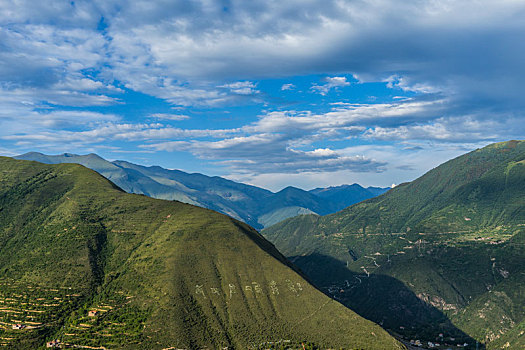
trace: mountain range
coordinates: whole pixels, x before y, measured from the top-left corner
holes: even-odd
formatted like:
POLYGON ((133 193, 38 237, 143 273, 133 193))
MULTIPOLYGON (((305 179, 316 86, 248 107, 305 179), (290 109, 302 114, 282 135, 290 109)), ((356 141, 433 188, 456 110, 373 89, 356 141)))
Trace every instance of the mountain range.
POLYGON ((54 156, 32 153, 20 156, 47 163, 84 163, 116 184, 77 164, 52 165, 2 158, 0 162, 0 319, 0 344, 12 348, 31 348, 56 338, 71 345, 118 348, 317 348, 395 349, 404 347, 369 319, 405 343, 440 349, 525 349, 525 141, 510 141, 490 145, 446 162, 410 183, 401 184, 383 194, 384 189, 349 185, 305 191, 290 186, 277 193, 220 178, 116 161, 111 163, 95 155, 79 156, 68 154, 54 156), (266 227, 261 234, 235 218, 266 227), (354 200, 359 202, 334 213, 325 215, 354 200), (194 205, 220 210, 233 218, 194 205), (153 199, 146 196, 165 197, 171 201, 153 199), (148 195, 142 196, 127 194, 122 190, 148 195))
POLYGON ((31 160, 49 164, 70 163, 80 164, 96 171, 114 183, 126 192, 146 195, 154 198, 179 201, 218 211, 249 224, 256 229, 262 229, 290 217, 303 214, 314 214, 323 215, 333 213, 350 205, 378 195, 390 189, 374 187, 364 188, 357 184, 315 189, 308 191, 293 187, 288 187, 276 193, 254 186, 239 183, 216 176, 212 177, 197 173, 190 174, 179 170, 170 170, 157 166, 146 167, 123 161, 110 162, 95 154, 79 155, 67 153, 60 155, 47 155, 35 152, 31 152, 15 157, 17 159, 31 160))
POLYGON ((365 317, 379 323, 392 332, 412 340, 417 338, 440 343, 467 343, 466 348, 525 349, 525 141, 510 141, 490 145, 444 163, 412 182, 402 184, 379 196, 351 206, 337 213, 325 216, 306 215, 288 219, 262 231, 263 235, 272 242, 324 291, 365 317))
POLYGON ((129 194, 95 172, 77 164, 48 165, 36 162, 0 157, 0 345, 12 349, 37 349, 54 346, 99 349, 221 349, 333 348, 400 349, 405 347, 377 325, 366 320, 318 290, 282 255, 255 230, 244 223, 210 210, 179 202, 154 199, 143 195, 129 194))

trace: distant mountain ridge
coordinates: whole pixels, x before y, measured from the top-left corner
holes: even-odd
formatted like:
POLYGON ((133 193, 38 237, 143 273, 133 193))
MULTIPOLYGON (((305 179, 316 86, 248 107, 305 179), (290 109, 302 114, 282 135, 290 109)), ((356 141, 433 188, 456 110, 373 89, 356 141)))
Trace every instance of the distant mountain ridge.
POLYGON ((147 167, 120 160, 110 162, 95 154, 81 155, 66 153, 59 155, 46 155, 35 151, 14 157, 16 159, 31 160, 48 164, 77 163, 96 171, 127 192, 141 194, 160 199, 175 200, 215 210, 247 223, 258 229, 270 226, 287 218, 303 214, 311 214, 326 215, 342 209, 350 205, 378 195, 388 190, 388 188, 364 188, 357 184, 333 187, 308 191, 293 187, 288 187, 276 193, 254 186, 239 183, 216 176, 212 177, 197 173, 188 173, 178 170, 170 170, 157 166, 147 167))
POLYGON ((391 188, 372 187, 364 188, 358 184, 353 184, 351 185, 347 185, 333 186, 325 188, 318 188, 308 191, 311 193, 335 203, 338 207, 345 208, 351 205, 382 194, 391 188))
POLYGON ((325 216, 306 215, 288 219, 262 231, 263 235, 305 272, 317 285, 362 315, 412 339, 417 336, 430 341, 444 343, 437 334, 448 334, 449 339, 461 337, 468 345, 467 349, 476 349, 475 340, 492 349, 525 349, 525 236, 525 141, 514 140, 490 145, 445 162, 414 181, 402 184, 382 195, 351 206, 337 213, 325 216))

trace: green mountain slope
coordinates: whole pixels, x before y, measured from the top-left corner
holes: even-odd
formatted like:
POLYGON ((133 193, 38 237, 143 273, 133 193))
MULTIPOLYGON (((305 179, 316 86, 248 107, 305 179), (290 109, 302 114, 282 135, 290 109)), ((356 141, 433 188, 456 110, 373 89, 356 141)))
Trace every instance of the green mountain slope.
POLYGON ((525 348, 525 320, 519 324, 514 326, 511 330, 507 332, 499 338, 491 342, 491 348, 496 349, 521 349, 525 348))
POLYGON ((43 342, 58 339, 63 345, 113 349, 189 349, 206 348, 253 349, 284 345, 296 348, 304 341, 324 348, 333 347, 379 349, 398 349, 402 346, 377 325, 364 319, 312 287, 269 242, 249 226, 221 214, 194 206, 125 193, 97 173, 76 164, 47 165, 1 157, 0 162, 0 345, 13 349, 33 349, 45 347, 43 342))
POLYGON ((320 286, 326 290, 345 290, 338 294, 330 293, 361 314, 409 337, 418 336, 434 341, 436 335, 445 331, 461 336, 461 331, 481 342, 490 344, 521 322, 525 316, 525 160, 525 141, 510 141, 491 145, 444 163, 413 182, 401 185, 378 197, 359 203, 334 214, 323 217, 305 216, 289 219, 264 230, 263 234, 320 286), (380 298, 386 293, 390 294, 389 301, 383 305, 375 303, 374 298, 380 298), (425 303, 420 305, 414 297, 425 303))
POLYGON ((376 188, 364 189, 360 185, 344 186, 306 191, 296 188, 290 187, 276 193, 260 188, 236 182, 219 177, 211 177, 196 173, 190 174, 177 170, 169 170, 157 166, 147 167, 123 161, 110 162, 94 154, 82 155, 67 154, 57 155, 46 155, 36 152, 31 152, 15 157, 17 159, 33 160, 48 164, 75 163, 83 165, 98 172, 127 192, 146 195, 154 198, 179 201, 215 210, 247 223, 254 227, 259 229, 290 217, 311 212, 322 215, 332 213, 349 205, 374 196, 385 189, 376 188), (322 194, 316 196, 313 192, 320 190, 322 194))

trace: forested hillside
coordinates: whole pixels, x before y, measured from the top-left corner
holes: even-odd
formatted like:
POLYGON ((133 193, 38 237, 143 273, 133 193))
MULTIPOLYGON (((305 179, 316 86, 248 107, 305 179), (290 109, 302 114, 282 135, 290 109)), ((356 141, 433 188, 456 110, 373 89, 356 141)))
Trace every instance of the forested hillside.
POLYGON ((511 348, 524 345, 523 333, 517 331, 525 316, 525 160, 525 141, 510 141, 488 146, 444 163, 411 183, 405 183, 380 196, 349 207, 335 214, 322 217, 304 216, 290 219, 264 230, 263 234, 320 286, 330 294, 363 315, 408 338, 419 337, 438 342, 439 333, 451 334, 452 339, 463 337, 470 346, 474 346, 470 337, 493 348, 507 344, 499 339, 507 339, 511 348))

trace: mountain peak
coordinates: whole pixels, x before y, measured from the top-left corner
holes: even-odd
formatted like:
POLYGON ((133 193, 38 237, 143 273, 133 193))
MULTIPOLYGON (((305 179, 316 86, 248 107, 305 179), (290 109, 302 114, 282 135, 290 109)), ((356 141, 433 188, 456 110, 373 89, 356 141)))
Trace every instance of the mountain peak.
POLYGON ((16 156, 15 155, 15 159, 17 157, 36 156, 44 156, 44 154, 39 152, 31 151, 32 152, 27 152, 23 154, 16 156))
POLYGON ((288 186, 277 192, 278 193, 282 193, 299 192, 307 192, 299 188, 292 186, 288 186))

